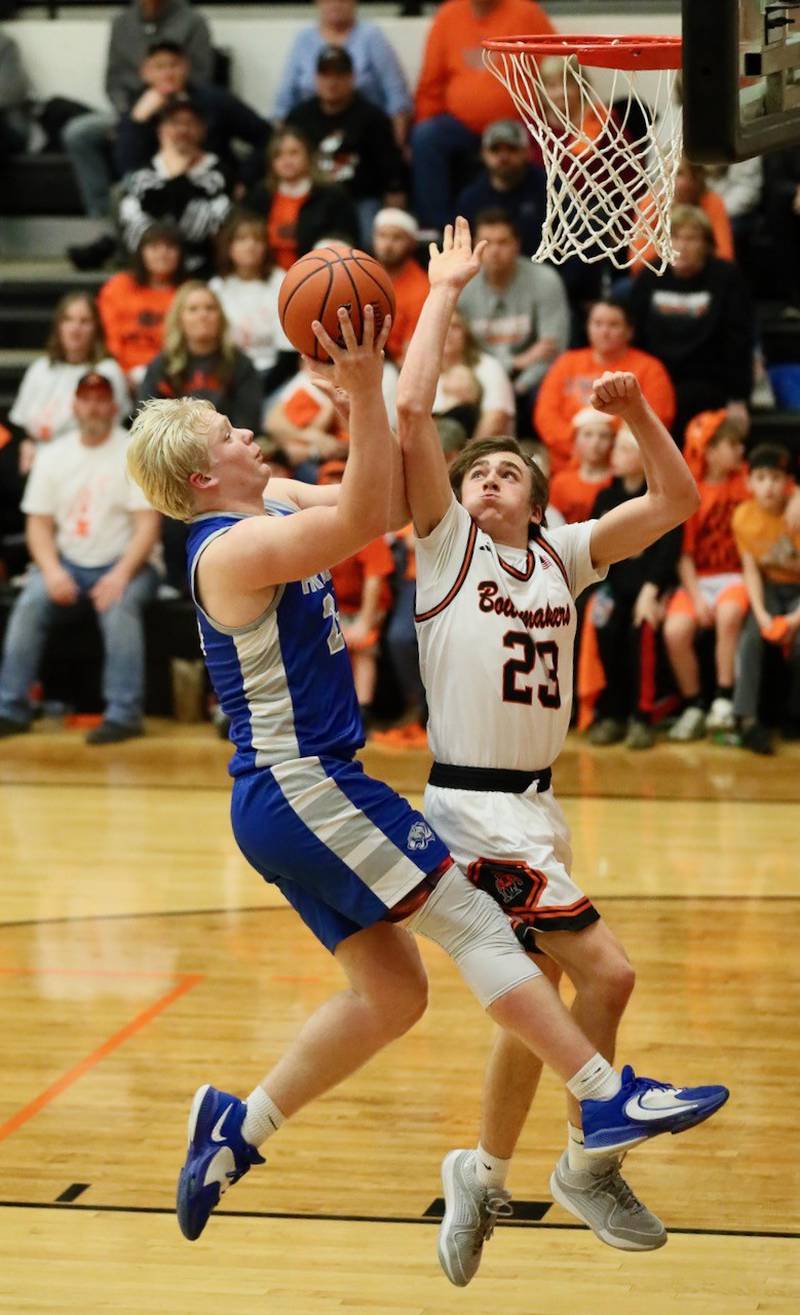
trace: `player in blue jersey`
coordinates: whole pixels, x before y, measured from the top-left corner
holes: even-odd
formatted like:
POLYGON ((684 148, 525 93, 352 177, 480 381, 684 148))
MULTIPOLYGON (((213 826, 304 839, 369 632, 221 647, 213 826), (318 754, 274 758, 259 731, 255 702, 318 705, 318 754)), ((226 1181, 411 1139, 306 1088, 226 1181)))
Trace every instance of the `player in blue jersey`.
POLYGON ((725 1096, 722 1088, 681 1089, 667 1116, 654 1117, 646 1102, 659 1094, 659 1084, 616 1072, 579 1030, 551 984, 525 954, 503 913, 489 895, 469 883, 423 817, 387 786, 367 777, 354 757, 363 735, 328 569, 385 531, 408 522, 399 447, 389 427, 381 392, 382 351, 389 328, 388 319, 376 339, 368 306, 363 344, 357 344, 346 310, 340 311, 341 347, 315 322, 313 331, 334 362, 335 383, 349 398, 350 453, 342 485, 319 487, 271 478, 250 431, 235 428, 209 404, 186 398, 146 402, 133 424, 128 467, 156 509, 189 522, 189 575, 206 662, 234 741, 232 821, 237 842, 252 866, 279 889, 341 966, 348 985, 313 1014, 290 1047, 245 1101, 205 1083, 190 1106, 188 1154, 178 1180, 178 1224, 188 1239, 198 1238, 223 1191, 262 1159, 258 1149, 296 1111, 346 1077, 416 1022, 426 1006, 426 978, 416 946, 406 927, 437 942, 451 955, 471 989, 496 1022, 512 1031, 559 1074, 581 1106, 587 1147, 626 1146, 665 1131, 680 1131, 712 1113, 725 1096))

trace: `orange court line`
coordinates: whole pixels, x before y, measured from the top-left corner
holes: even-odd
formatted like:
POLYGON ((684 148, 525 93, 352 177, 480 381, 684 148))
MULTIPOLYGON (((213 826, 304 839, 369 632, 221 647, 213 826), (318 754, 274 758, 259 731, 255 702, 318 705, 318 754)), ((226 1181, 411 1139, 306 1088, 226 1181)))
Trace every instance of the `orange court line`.
POLYGON ((150 1022, 179 998, 203 980, 203 974, 182 974, 174 987, 137 1015, 129 1022, 27 1104, 11 1116, 0 1128, 0 1142, 5 1139, 55 1099, 104 1058, 150 1022))

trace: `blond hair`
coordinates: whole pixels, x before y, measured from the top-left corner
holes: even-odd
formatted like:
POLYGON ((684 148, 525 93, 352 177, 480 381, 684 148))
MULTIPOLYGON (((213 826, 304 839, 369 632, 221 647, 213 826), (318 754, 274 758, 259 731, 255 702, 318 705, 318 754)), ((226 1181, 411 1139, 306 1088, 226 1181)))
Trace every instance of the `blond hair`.
POLYGON ((155 509, 175 519, 187 521, 196 513, 193 496, 188 480, 193 472, 209 473, 208 428, 217 409, 209 401, 190 398, 150 399, 141 405, 132 426, 127 455, 128 471, 155 509))
POLYGON ((180 395, 185 385, 190 357, 190 352, 182 321, 185 305, 190 296, 199 291, 206 293, 214 302, 219 316, 220 333, 216 352, 219 361, 218 374, 224 386, 228 384, 235 366, 236 349, 232 340, 226 315, 218 297, 202 280, 194 279, 186 282, 179 288, 165 317, 162 356, 165 377, 176 394, 180 395))

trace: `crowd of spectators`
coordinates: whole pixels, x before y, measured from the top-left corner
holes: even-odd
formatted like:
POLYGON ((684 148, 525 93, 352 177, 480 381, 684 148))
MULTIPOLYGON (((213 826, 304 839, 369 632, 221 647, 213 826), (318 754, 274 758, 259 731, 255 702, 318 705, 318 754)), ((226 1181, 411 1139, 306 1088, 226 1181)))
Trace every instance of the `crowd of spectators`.
MULTIPOLYGON (((470 439, 516 432, 551 476, 550 519, 570 522, 601 514, 640 492, 644 472, 633 435, 587 407, 593 380, 606 369, 634 372, 652 406, 693 464, 703 503, 691 522, 631 563, 621 563, 584 603, 577 690, 581 719, 594 743, 648 748, 665 713, 676 741, 739 734, 749 749, 770 753, 774 741, 762 718, 761 679, 765 643, 789 660, 782 730, 796 736, 800 719, 800 501, 789 451, 769 443, 744 456, 760 349, 756 336, 751 242, 759 214, 768 215, 784 257, 786 314, 800 314, 800 152, 711 172, 682 160, 671 221, 675 258, 662 273, 653 272, 642 249, 624 280, 609 268, 532 263, 547 206, 544 169, 506 94, 479 61, 480 42, 487 37, 552 30, 550 19, 532 0, 445 0, 430 26, 414 96, 381 28, 360 18, 355 0, 318 0, 316 20, 297 34, 272 106, 248 106, 218 82, 208 22, 187 0, 133 0, 111 23, 106 74, 107 111, 76 109, 61 131, 87 213, 108 226, 98 241, 68 250, 76 267, 107 269, 98 296, 74 290, 59 302, 44 353, 29 366, 8 417, 1 475, 25 513, 32 566, 8 624, 0 683, 0 735, 26 728, 32 715, 25 682, 32 680, 52 610, 87 599, 96 609, 106 649, 104 743, 139 732, 143 708, 139 676, 125 678, 137 697, 119 704, 119 635, 127 634, 141 666, 141 606, 155 588, 157 562, 138 506, 124 504, 114 479, 98 513, 97 452, 119 464, 124 422, 141 398, 190 395, 209 399, 237 425, 253 429, 276 469, 310 481, 340 479, 348 449, 347 420, 284 338, 276 309, 283 274, 300 255, 333 241, 367 248, 384 264, 398 304, 387 348, 384 391, 391 418, 397 375, 427 292, 424 245, 460 212, 486 247, 481 273, 463 292, 449 335, 434 410, 445 451, 454 457, 470 439), (55 453, 71 458, 73 502, 67 508, 54 483, 55 453), (115 518, 114 554, 104 539, 107 516, 115 518)), ((384 665, 393 667, 401 712, 387 739, 396 745, 424 743, 425 709, 413 652, 414 548, 409 531, 343 565, 338 586, 363 714, 368 721, 384 665)), ((29 145, 27 86, 13 43, 0 34, 0 157, 29 145)))

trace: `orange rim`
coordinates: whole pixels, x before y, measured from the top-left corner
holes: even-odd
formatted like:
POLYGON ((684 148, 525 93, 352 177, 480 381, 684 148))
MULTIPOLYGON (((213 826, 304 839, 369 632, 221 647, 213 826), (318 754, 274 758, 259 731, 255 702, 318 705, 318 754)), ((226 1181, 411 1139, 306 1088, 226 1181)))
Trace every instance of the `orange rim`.
POLYGON ((558 33, 532 37, 520 36, 482 42, 483 48, 490 52, 506 54, 528 54, 536 56, 575 56, 583 66, 630 70, 641 69, 651 70, 680 69, 682 64, 682 38, 677 35, 608 35, 596 34, 566 35, 558 33))

